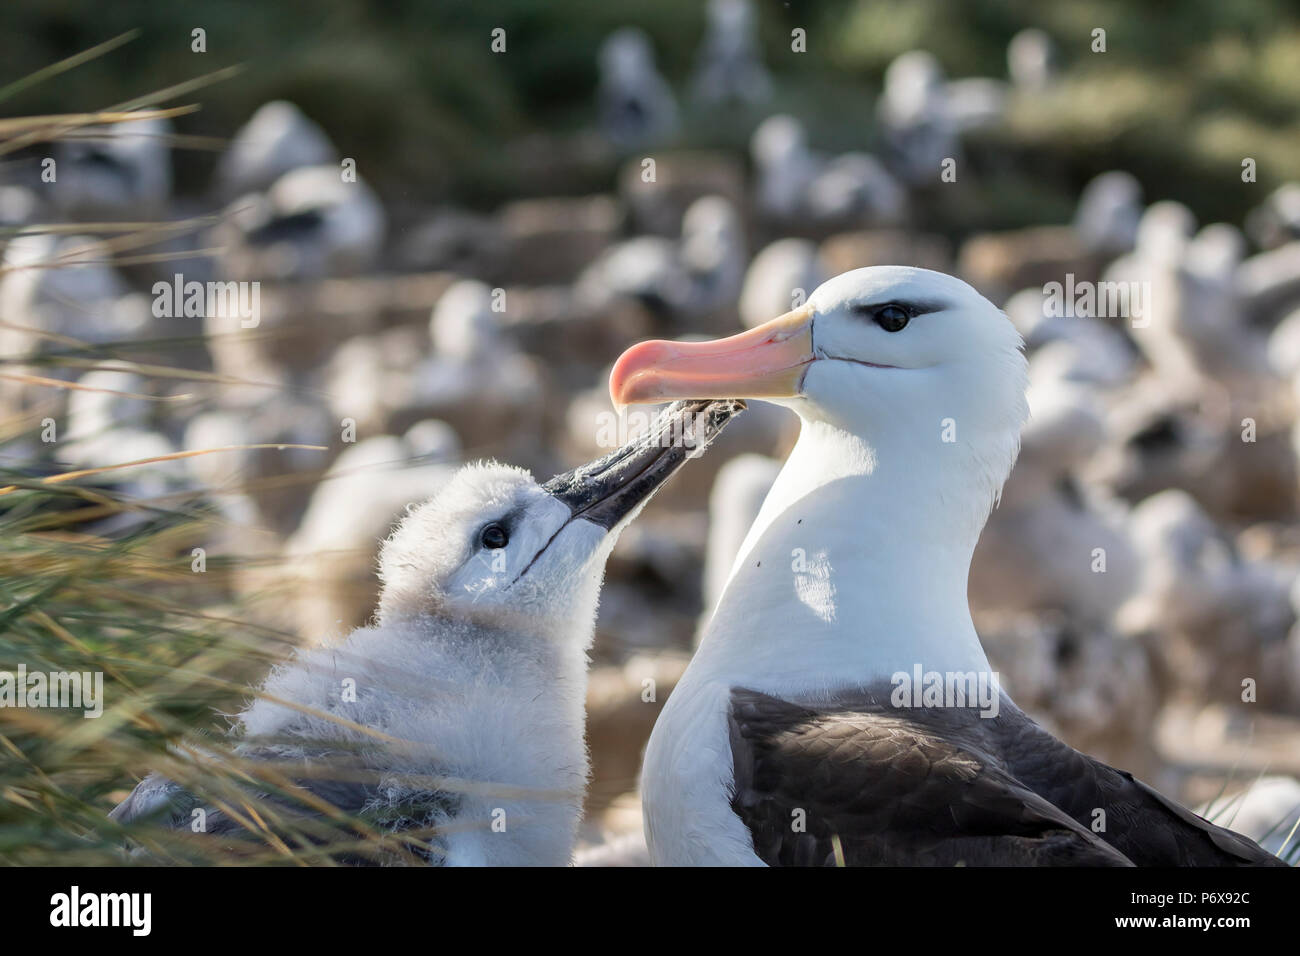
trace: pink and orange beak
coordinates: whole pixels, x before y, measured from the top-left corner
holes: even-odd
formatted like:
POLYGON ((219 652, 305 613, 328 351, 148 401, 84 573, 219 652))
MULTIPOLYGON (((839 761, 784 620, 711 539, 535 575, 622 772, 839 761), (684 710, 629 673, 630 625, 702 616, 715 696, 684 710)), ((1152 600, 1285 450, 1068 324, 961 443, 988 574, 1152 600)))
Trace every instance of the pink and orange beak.
POLYGON ((616 406, 651 403, 690 398, 787 398, 797 396, 808 365, 814 360, 812 337, 813 310, 806 305, 745 332, 722 339, 700 342, 645 341, 626 350, 615 363, 610 379, 610 394, 616 406))

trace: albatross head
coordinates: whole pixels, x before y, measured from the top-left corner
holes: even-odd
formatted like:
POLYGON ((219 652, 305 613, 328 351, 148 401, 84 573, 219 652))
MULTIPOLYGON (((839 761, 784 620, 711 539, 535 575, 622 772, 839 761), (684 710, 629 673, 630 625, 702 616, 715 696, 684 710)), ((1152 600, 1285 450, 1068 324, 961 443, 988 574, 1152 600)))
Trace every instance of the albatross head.
POLYGON ((821 284, 802 307, 741 334, 710 342, 644 342, 624 352, 613 369, 609 388, 616 403, 629 404, 680 398, 742 397, 763 399, 792 407, 806 423, 822 423, 862 440, 863 470, 882 460, 959 471, 992 503, 1015 461, 1020 429, 1028 414, 1025 398, 1026 366, 1020 336, 1005 315, 967 284, 951 276, 919 268, 880 266, 849 271, 821 284))
POLYGON ((522 469, 492 462, 465 466, 435 497, 411 510, 383 546, 380 555, 381 591, 378 616, 382 623, 424 617, 476 622, 488 627, 545 636, 563 644, 589 645, 605 561, 622 531, 663 482, 715 437, 742 405, 735 402, 683 402, 670 407, 646 435, 601 458, 540 484, 522 469))
POLYGON ((789 406, 804 420, 799 439, 732 564, 731 573, 691 666, 697 680, 717 679, 774 692, 859 685, 925 664, 927 669, 967 672, 989 669, 968 609, 967 583, 974 546, 1017 453, 1020 428, 1026 417, 1026 366, 1018 333, 1006 317, 968 285, 949 276, 916 268, 874 267, 847 272, 820 285, 804 306, 739 335, 702 343, 647 342, 629 349, 615 364, 610 385, 616 403, 653 402, 679 396, 759 398, 789 406))

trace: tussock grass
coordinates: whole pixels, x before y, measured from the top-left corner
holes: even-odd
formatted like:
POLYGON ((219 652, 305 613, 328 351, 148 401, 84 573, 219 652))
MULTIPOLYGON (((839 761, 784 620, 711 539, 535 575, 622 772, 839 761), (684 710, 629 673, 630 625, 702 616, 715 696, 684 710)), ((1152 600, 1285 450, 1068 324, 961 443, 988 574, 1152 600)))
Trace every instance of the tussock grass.
POLYGON ((0 708, 0 748, 7 754, 0 764, 0 861, 12 863, 118 863, 120 834, 105 826, 105 813, 134 781, 134 776, 153 764, 186 732, 211 723, 213 713, 239 706, 230 684, 253 678, 275 643, 259 656, 242 640, 237 647, 225 639, 231 625, 197 608, 221 603, 219 576, 210 583, 190 571, 188 546, 200 528, 197 519, 180 514, 156 513, 118 541, 74 531, 35 531, 54 513, 69 517, 90 506, 96 515, 128 507, 104 492, 36 486, 15 473, 5 476, 18 489, 6 497, 0 519, 0 668, 5 670, 103 672, 105 703, 103 717, 87 719, 75 711, 0 708))
MULTIPOLYGON (((257 759, 240 754, 237 738, 226 737, 228 718, 261 692, 249 689, 296 645, 296 636, 253 624, 228 590, 230 566, 214 560, 204 575, 191 571, 190 547, 203 536, 207 521, 200 508, 166 510, 85 488, 34 482, 13 473, 1 476, 15 488, 0 503, 0 670, 103 673, 103 716, 88 719, 78 710, 0 707, 0 863, 15 865, 119 865, 129 863, 215 865, 323 865, 350 861, 425 863, 448 827, 413 826, 394 834, 385 828, 395 810, 382 806, 349 814, 302 784, 319 780, 335 785, 378 783, 379 777, 345 741, 248 741, 263 748, 288 743, 329 752, 325 761, 257 759), (233 833, 210 836, 148 820, 120 827, 107 814, 148 771, 158 771, 234 822, 233 833), (73 519, 138 507, 148 518, 117 539, 104 538, 72 527, 73 519), (49 531, 50 515, 64 516, 63 527, 49 531)), ((488 793, 510 799, 523 791, 488 781, 383 773, 383 781, 445 793, 488 793)), ((399 754, 410 745, 338 717, 328 719, 399 754)), ((276 703, 328 718, 303 706, 269 697, 276 703)))

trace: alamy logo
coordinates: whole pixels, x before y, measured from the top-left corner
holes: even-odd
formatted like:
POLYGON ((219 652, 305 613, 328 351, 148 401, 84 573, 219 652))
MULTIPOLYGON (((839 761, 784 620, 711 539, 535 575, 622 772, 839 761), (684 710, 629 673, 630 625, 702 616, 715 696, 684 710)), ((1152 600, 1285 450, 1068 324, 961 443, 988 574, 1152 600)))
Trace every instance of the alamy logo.
POLYGON ((202 317, 239 319, 241 328, 256 328, 260 323, 260 281, 211 281, 204 283, 197 281, 185 281, 182 274, 176 273, 172 283, 160 280, 151 287, 154 295, 152 313, 156 318, 202 317))
POLYGON ((932 708, 978 708, 981 717, 993 718, 998 715, 1000 704, 1000 682, 996 672, 986 671, 954 672, 924 671, 920 664, 915 664, 911 673, 899 670, 890 677, 893 688, 890 698, 891 705, 897 708, 917 707, 932 708))
MULTIPOLYGON (((657 412, 650 410, 644 411, 634 410, 621 415, 611 412, 601 412, 597 417, 596 445, 601 448, 618 448, 627 444, 637 436, 652 431, 657 412)), ((659 447, 683 447, 687 449, 689 459, 703 454, 707 441, 709 416, 707 412, 682 415, 671 420, 656 438, 659 447)))
POLYGON ((84 718, 99 718, 103 712, 103 672, 28 672, 25 664, 20 664, 16 672, 0 671, 0 707, 25 708, 59 708, 82 709, 84 718))
POLYGON ((1048 282, 1043 287, 1043 316, 1053 318, 1088 316, 1098 318, 1131 319, 1134 327, 1143 328, 1150 322, 1150 283, 1146 281, 1076 281, 1073 273, 1066 273, 1065 282, 1048 282))
POLYGON ((151 893, 82 893, 77 885, 73 885, 68 893, 56 893, 51 898, 50 925, 56 927, 131 927, 134 936, 148 936, 151 931, 151 893))

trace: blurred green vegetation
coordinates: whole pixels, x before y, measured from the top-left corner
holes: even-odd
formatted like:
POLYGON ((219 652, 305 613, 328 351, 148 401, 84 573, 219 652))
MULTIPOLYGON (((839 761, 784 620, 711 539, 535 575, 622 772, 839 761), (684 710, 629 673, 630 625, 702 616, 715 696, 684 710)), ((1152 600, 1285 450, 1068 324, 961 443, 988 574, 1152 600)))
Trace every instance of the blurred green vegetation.
MULTIPOLYGON (((203 111, 178 123, 182 132, 228 137, 263 101, 289 98, 320 123, 391 203, 448 201, 486 206, 513 195, 608 188, 614 164, 578 164, 556 177, 553 153, 564 135, 592 125, 598 44, 613 28, 634 23, 652 35, 661 71, 684 93, 705 21, 700 0, 314 0, 197 0, 167 5, 148 0, 5 0, 0 17, 0 79, 12 80, 136 26, 143 34, 126 47, 7 102, 8 112, 37 113, 106 106, 231 64, 245 64, 242 75, 202 93, 203 111), (490 31, 499 25, 508 31, 506 55, 489 51, 490 31), (207 53, 190 52, 190 30, 207 30, 207 53)), ((986 145, 1003 159, 982 176, 984 200, 966 214, 990 216, 984 227, 1059 218, 1084 180, 1105 168, 1128 167, 1154 196, 1186 201, 1205 219, 1239 219, 1269 188, 1300 173, 1300 86, 1293 77, 1300 58, 1300 11, 1287 0, 1193 0, 1139 4, 1109 0, 1046 4, 1024 0, 831 0, 781 3, 759 0, 765 57, 778 80, 772 109, 798 112, 810 124, 814 145, 858 149, 873 143, 873 104, 884 68, 897 53, 920 46, 937 55, 951 76, 1005 76, 1005 43, 1026 25, 1043 27, 1058 44, 1066 81, 1045 98, 1022 104, 986 145), (1240 161, 1249 154, 1259 162, 1259 185, 1240 183, 1240 161), (788 34, 795 25, 808 30, 808 53, 792 54, 788 34), (1107 53, 1091 53, 1091 30, 1107 30, 1107 53)), ((687 145, 742 147, 759 116, 699 116, 687 111, 683 137, 687 145)), ((200 151, 178 160, 180 189, 201 191, 214 158, 200 151)))

